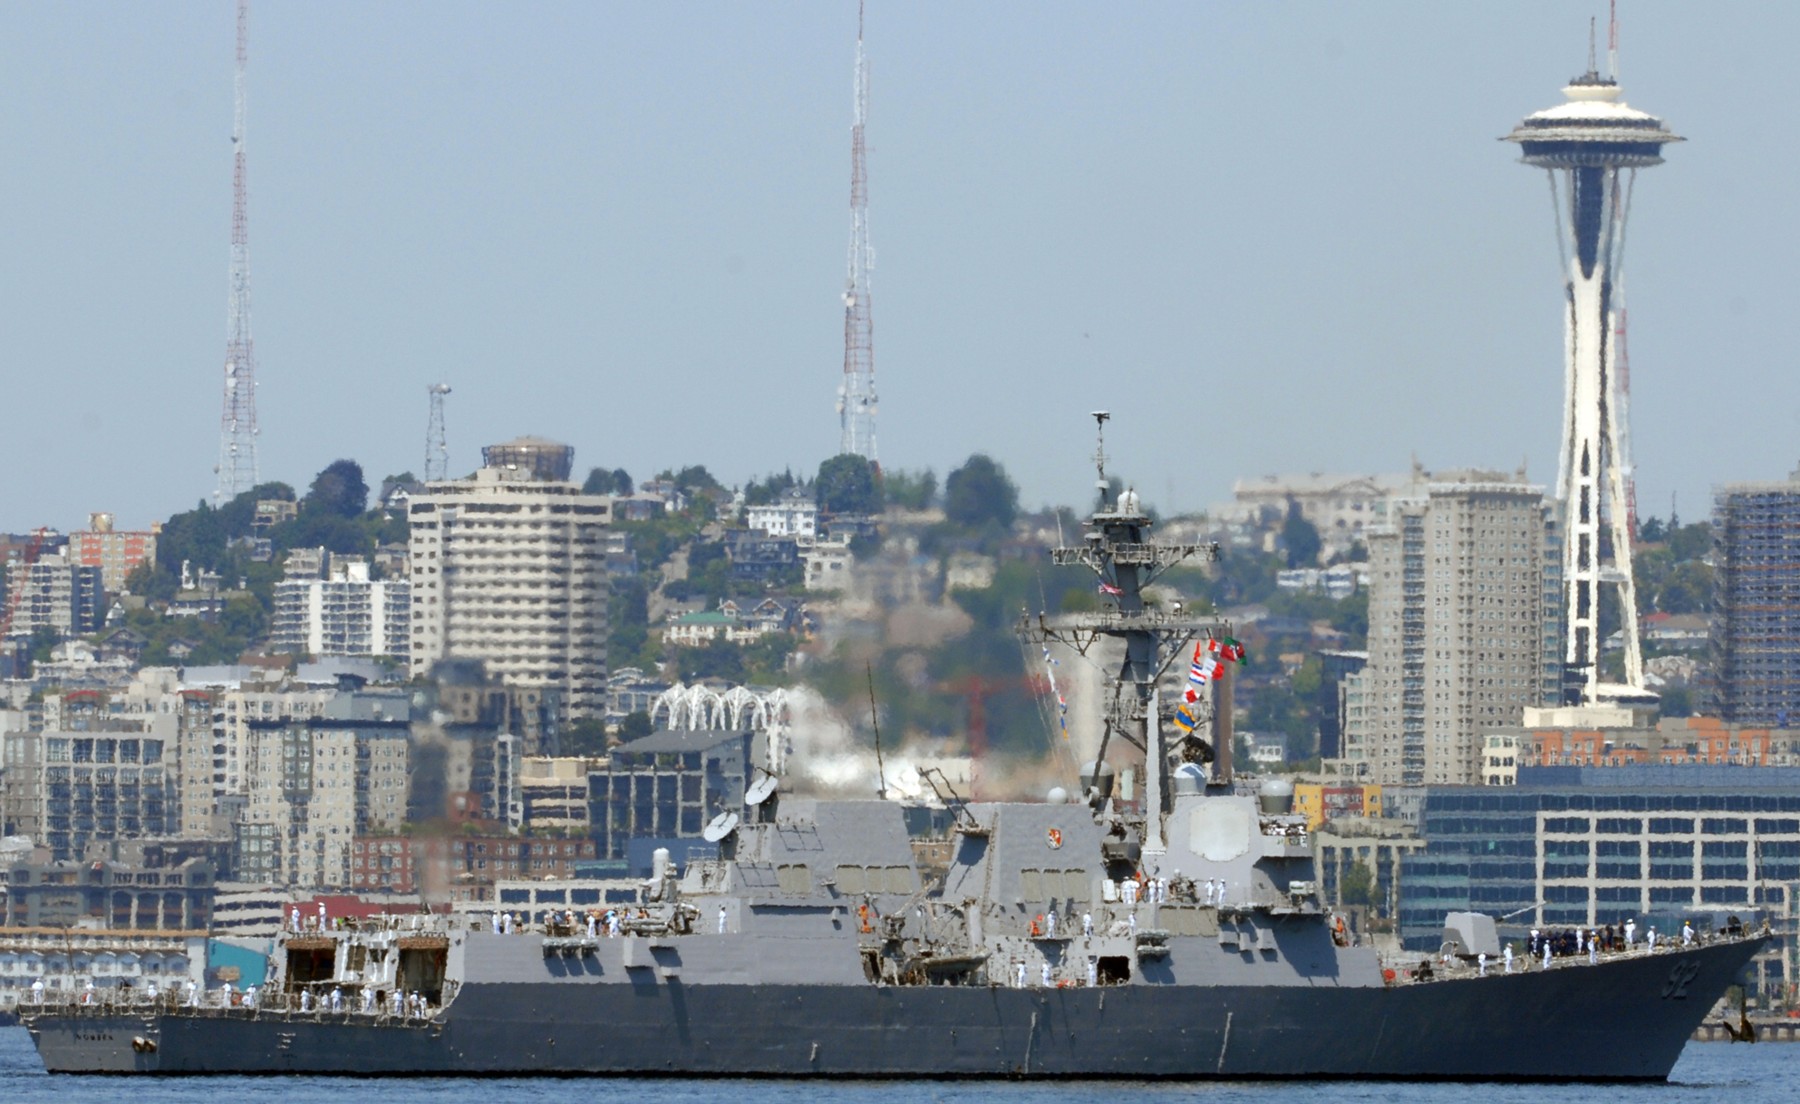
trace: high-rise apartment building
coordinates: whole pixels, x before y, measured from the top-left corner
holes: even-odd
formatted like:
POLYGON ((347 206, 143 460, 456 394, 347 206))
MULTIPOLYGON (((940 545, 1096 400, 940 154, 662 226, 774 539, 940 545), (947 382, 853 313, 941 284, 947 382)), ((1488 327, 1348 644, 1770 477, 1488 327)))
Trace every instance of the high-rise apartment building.
POLYGON ((231 806, 241 801, 255 783, 248 765, 251 744, 260 732, 289 727, 320 715, 336 691, 328 689, 250 686, 226 686, 212 695, 213 723, 211 734, 211 786, 215 805, 231 806))
POLYGON ((10 633, 16 636, 27 636, 42 630, 66 637, 96 632, 103 624, 106 611, 101 567, 80 564, 66 550, 28 563, 13 561, 6 566, 8 601, 14 604, 10 633))
POLYGON ((351 884, 352 843, 358 835, 393 833, 405 819, 411 695, 404 691, 334 691, 317 715, 283 724, 252 727, 246 760, 249 793, 233 831, 234 866, 239 879, 295 887, 344 887, 351 884))
POLYGON ((563 721, 599 714, 604 710, 609 582, 604 537, 612 515, 612 498, 585 494, 572 482, 573 448, 551 442, 528 438, 483 449, 484 466, 470 479, 435 483, 410 498, 411 674, 426 677, 435 662, 447 658, 482 659, 489 673, 514 686, 536 688, 559 697, 556 714, 563 721))
POLYGON ((1717 710, 1725 721, 1783 727, 1800 722, 1800 470, 1785 482, 1731 485, 1722 489, 1716 497, 1714 522, 1717 551, 1717 604, 1713 616, 1712 637, 1716 660, 1717 710))
POLYGON ((1553 517, 1540 488, 1498 473, 1474 472, 1434 477, 1422 473, 1413 490, 1391 502, 1388 523, 1368 531, 1371 576, 1367 667, 1342 679, 1346 692, 1361 708, 1346 712, 1340 773, 1356 779, 1396 784, 1477 782, 1484 734, 1493 727, 1519 724, 1524 709, 1554 703, 1560 681, 1559 638, 1553 610, 1558 576, 1553 517))
POLYGON ((410 646, 410 584, 405 580, 373 580, 367 561, 333 557, 326 577, 286 578, 276 584, 271 647, 277 653, 317 656, 387 656, 406 661, 410 646))
POLYGON ((88 530, 70 533, 68 546, 70 558, 79 564, 100 569, 102 586, 111 594, 122 590, 129 573, 141 564, 154 562, 161 523, 154 523, 148 531, 129 531, 115 529, 112 513, 92 513, 88 530))

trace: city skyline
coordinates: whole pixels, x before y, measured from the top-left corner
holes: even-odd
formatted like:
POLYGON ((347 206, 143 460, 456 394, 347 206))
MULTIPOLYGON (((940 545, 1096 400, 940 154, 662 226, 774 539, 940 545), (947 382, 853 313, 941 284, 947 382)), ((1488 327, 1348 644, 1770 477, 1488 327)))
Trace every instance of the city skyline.
MULTIPOLYGON (((1544 2, 1490 10, 1423 7, 1091 11, 1079 6, 872 5, 869 188, 881 260, 884 463, 944 472, 979 450, 1004 463, 1030 506, 1083 500, 1087 409, 1115 411, 1114 467, 1168 513, 1222 502, 1233 479, 1275 471, 1400 471, 1414 453, 1428 466, 1517 466, 1546 483, 1555 467, 1562 354, 1543 193, 1496 138, 1585 67, 1587 9, 1544 2)), ((841 373, 846 59, 854 48, 857 8, 637 10, 569 5, 296 5, 265 0, 254 7, 259 403, 263 476, 301 487, 334 458, 356 458, 370 478, 424 467, 425 384, 450 382, 450 474, 474 470, 481 445, 532 432, 574 444, 579 464, 654 471, 699 462, 729 483, 788 467, 808 474, 837 448, 830 389, 841 373)), ((0 529, 77 528, 91 509, 138 528, 210 496, 217 453, 218 337, 230 227, 233 10, 224 4, 114 11, 103 24, 53 6, 0 12, 16 159, 0 176, 7 209, 13 362, 7 376, 21 465, 0 529)), ((1640 514, 1706 516, 1712 485, 1786 474, 1800 382, 1770 369, 1781 333, 1748 322, 1783 298, 1795 279, 1761 239, 1781 240, 1796 216, 1754 184, 1791 175, 1755 110, 1795 91, 1774 46, 1800 17, 1624 4, 1621 81, 1691 141, 1636 200, 1631 263, 1634 446, 1640 514)))

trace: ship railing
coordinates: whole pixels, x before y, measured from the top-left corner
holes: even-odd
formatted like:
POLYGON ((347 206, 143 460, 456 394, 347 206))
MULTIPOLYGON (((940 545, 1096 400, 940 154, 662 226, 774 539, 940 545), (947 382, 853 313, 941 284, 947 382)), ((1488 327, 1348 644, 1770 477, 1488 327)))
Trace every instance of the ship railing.
POLYGON ((1622 949, 1603 950, 1591 955, 1585 948, 1575 953, 1552 953, 1547 963, 1542 954, 1515 953, 1510 970, 1503 954, 1489 955, 1484 967, 1479 955, 1455 953, 1447 946, 1435 954, 1422 953, 1382 961, 1384 980, 1389 984, 1426 984, 1442 981, 1593 967, 1627 959, 1673 954, 1719 943, 1733 943, 1771 936, 1772 932, 1766 923, 1758 931, 1742 926, 1710 933, 1696 930, 1692 943, 1687 942, 1678 934, 1672 938, 1658 938, 1654 945, 1642 937, 1622 949))

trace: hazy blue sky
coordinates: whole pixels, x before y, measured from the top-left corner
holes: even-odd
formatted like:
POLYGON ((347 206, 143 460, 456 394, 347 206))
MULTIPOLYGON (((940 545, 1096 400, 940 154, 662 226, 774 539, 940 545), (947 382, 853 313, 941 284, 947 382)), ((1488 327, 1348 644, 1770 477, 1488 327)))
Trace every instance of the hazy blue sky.
MULTIPOLYGON (((1086 498, 1090 408, 1112 409, 1116 467, 1165 510, 1219 502, 1235 477, 1285 470, 1518 465, 1553 481, 1562 371, 1558 273, 1547 186, 1498 138, 1584 67, 1588 17, 1605 3, 977 3, 871 0, 867 25, 873 91, 868 133, 881 460, 889 467, 946 469, 984 450, 1015 474, 1028 504, 1086 498)), ((304 486, 332 458, 355 457, 371 477, 422 467, 428 383, 448 380, 452 470, 473 468, 479 445, 533 432, 574 443, 579 467, 705 464, 729 483, 788 466, 809 472, 836 448, 855 3, 364 3, 264 0, 253 8, 250 83, 251 228, 263 476, 304 486)), ((217 449, 230 213, 232 3, 0 5, 0 302, 5 332, 0 438, 9 461, 0 528, 79 525, 96 508, 139 526, 210 495, 217 449)), ((1702 515, 1713 483, 1784 477, 1799 459, 1800 380, 1790 366, 1797 233, 1795 125, 1800 6, 1625 2, 1622 75, 1627 98, 1691 139, 1638 181, 1628 253, 1635 450, 1642 513, 1702 515)))

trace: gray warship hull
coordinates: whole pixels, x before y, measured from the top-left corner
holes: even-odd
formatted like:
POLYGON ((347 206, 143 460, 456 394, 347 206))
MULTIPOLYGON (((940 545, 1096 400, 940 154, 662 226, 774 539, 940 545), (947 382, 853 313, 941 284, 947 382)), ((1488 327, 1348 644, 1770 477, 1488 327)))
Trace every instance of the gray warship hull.
POLYGON ((1751 939, 1498 976, 1376 986, 1123 986, 1090 988, 924 987, 691 983, 635 969, 630 981, 603 981, 604 972, 573 981, 469 984, 432 1020, 381 1019, 350 1013, 275 1013, 217 1009, 155 1011, 145 1014, 66 1008, 25 1018, 48 1071, 136 1074, 651 1075, 864 1078, 961 1077, 1081 1078, 1322 1078, 1629 1081, 1666 1079, 1686 1042, 1762 941, 1751 939))

